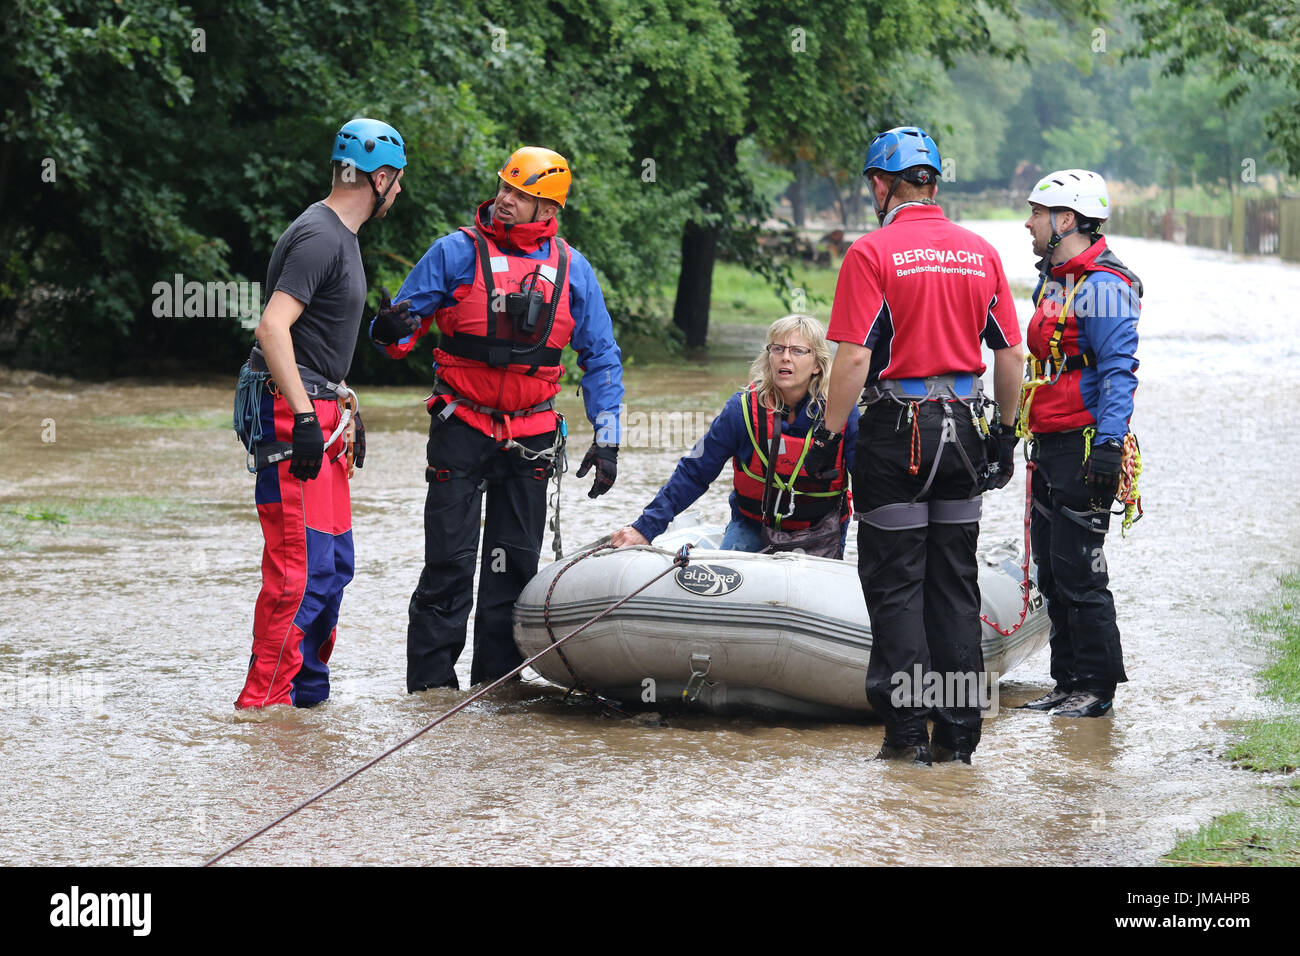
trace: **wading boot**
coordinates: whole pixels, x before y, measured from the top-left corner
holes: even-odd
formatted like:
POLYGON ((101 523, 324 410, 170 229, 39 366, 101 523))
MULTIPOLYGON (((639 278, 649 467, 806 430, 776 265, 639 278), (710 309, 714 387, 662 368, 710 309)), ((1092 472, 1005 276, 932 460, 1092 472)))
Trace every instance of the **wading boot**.
POLYGON ((1063 704, 1073 695, 1070 691, 1057 688, 1031 701, 1019 705, 1014 709, 1027 709, 1045 712, 1050 711, 1063 704))
POLYGON ((929 748, 933 763, 940 763, 954 761, 959 761, 970 766, 973 754, 969 751, 951 749, 943 745, 932 742, 929 748))
POLYGON ((1059 706, 1049 712, 1049 716, 1067 717, 1071 718, 1100 717, 1111 711, 1113 702, 1110 698, 1103 698, 1093 693, 1087 692, 1078 692, 1073 694, 1059 706))
POLYGON ((927 745, 910 745, 898 746, 885 742, 875 759, 880 760, 909 760, 914 763, 926 765, 931 765, 932 761, 930 750, 927 745))

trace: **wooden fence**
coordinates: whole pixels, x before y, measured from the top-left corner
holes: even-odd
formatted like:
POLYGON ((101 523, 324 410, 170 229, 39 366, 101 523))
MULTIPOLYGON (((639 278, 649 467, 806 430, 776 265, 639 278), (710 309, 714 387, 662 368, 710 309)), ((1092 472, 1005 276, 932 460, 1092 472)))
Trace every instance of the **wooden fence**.
POLYGON ((1175 242, 1254 255, 1279 255, 1283 260, 1300 262, 1300 197, 1249 199, 1234 196, 1232 216, 1199 216, 1180 211, 1161 212, 1144 208, 1118 207, 1109 219, 1106 232, 1175 242))

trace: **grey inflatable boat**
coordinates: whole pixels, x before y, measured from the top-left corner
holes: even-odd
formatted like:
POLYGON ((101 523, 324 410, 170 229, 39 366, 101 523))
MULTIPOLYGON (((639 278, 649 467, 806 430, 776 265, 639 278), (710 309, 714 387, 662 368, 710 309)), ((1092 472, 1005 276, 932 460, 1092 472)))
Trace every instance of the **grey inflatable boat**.
MULTIPOLYGON (((650 707, 683 704, 714 714, 756 710, 794 718, 860 720, 872 716, 863 690, 872 637, 855 563, 790 553, 767 555, 717 550, 722 528, 693 527, 665 532, 652 546, 600 551, 580 560, 563 559, 543 568, 524 590, 514 608, 514 638, 523 656, 530 658, 671 566, 677 549, 691 542, 690 561, 533 665, 545 679, 566 687, 583 686, 628 705, 650 707)), ((1049 628, 1044 602, 1032 578, 1026 609, 1020 553, 1014 544, 980 549, 980 582, 983 615, 1000 627, 983 623, 983 655, 989 682, 979 693, 996 702, 996 680, 1047 644, 1049 628)))

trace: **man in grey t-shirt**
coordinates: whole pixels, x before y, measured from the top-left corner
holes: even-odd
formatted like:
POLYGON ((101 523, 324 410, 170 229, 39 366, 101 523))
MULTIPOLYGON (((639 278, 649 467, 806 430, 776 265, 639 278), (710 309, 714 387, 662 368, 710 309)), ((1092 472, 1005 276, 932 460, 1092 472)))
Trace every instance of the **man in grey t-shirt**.
MULTIPOLYGON (((305 210, 278 240, 268 266, 267 287, 271 291, 255 334, 258 344, 248 364, 253 371, 269 371, 270 379, 257 393, 262 440, 292 449, 290 456, 257 471, 256 502, 265 540, 262 587, 256 603, 252 654, 245 684, 235 704, 240 709, 282 704, 309 707, 329 697, 329 661, 342 594, 354 571, 347 461, 338 442, 324 447, 341 420, 341 407, 331 384, 341 383, 350 367, 367 290, 356 233, 365 222, 385 215, 399 194, 406 158, 403 140, 393 127, 370 118, 345 123, 334 140, 332 189, 328 197, 305 210)), ((364 437, 358 420, 356 466, 364 462, 364 437)))

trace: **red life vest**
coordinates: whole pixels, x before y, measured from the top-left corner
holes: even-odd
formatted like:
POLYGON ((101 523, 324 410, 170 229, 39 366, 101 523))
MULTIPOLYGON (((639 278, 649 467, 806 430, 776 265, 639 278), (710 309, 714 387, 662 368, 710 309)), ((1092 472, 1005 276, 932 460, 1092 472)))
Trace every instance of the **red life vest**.
POLYGON ((1036 388, 1029 410, 1029 429, 1036 433, 1057 433, 1096 425, 1096 420, 1084 403, 1081 389, 1082 369, 1096 365, 1096 359, 1092 351, 1080 351, 1079 328, 1074 306, 1075 299, 1084 292, 1089 275, 1099 272, 1113 273, 1132 287, 1136 278, 1107 248, 1104 238, 1099 238, 1097 242, 1068 262, 1052 267, 1050 280, 1043 283, 1026 335, 1030 380, 1048 378, 1050 382, 1036 388), (1063 299, 1047 294, 1050 284, 1059 287, 1062 279, 1069 283, 1062 290, 1063 299))
POLYGON ((542 260, 507 254, 477 226, 461 227, 477 246, 474 282, 455 291, 456 304, 436 311, 435 320, 442 337, 434 352, 440 388, 466 400, 455 406, 454 415, 483 433, 494 437, 539 435, 556 429, 556 415, 550 408, 539 409, 558 394, 564 369, 560 362, 562 348, 571 340, 574 324, 569 305, 569 248, 564 241, 552 235, 548 257, 542 260), (540 306, 527 315, 526 300, 529 292, 541 292, 540 306), (491 275, 491 292, 484 277, 491 275), (512 315, 516 303, 524 308, 512 315), (471 404, 500 414, 472 408, 471 404))
MULTIPOLYGON (((846 483, 842 444, 836 462, 838 476, 830 481, 813 478, 801 467, 810 443, 808 439, 785 434, 781 438, 772 483, 779 490, 767 525, 782 530, 801 530, 809 527, 829 513, 839 508, 846 483)), ((757 390, 751 386, 746 399, 746 426, 751 445, 751 453, 746 463, 739 457, 733 460, 733 480, 737 498, 736 503, 739 512, 752 520, 763 522, 763 502, 768 458, 773 436, 780 427, 775 411, 764 408, 759 403, 757 390)))

